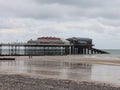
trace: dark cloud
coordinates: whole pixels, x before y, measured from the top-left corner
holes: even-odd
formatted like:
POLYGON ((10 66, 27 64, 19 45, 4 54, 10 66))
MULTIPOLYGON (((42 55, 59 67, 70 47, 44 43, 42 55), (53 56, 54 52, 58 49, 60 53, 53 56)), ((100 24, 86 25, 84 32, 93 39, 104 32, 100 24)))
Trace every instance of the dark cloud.
POLYGON ((56 3, 64 5, 72 5, 82 7, 87 7, 85 8, 89 7, 93 7, 98 6, 96 7, 101 6, 103 6, 106 1, 102 0, 101 1, 97 0, 34 0, 37 2, 47 4, 51 4, 56 3), (99 3, 100 2, 102 3, 99 3))
POLYGON ((93 18, 102 17, 112 19, 120 19, 120 13, 118 12, 120 7, 119 8, 120 1, 118 0, 115 1, 111 0, 35 0, 33 1, 39 2, 40 6, 42 4, 53 5, 54 7, 50 9, 57 8, 55 9, 57 10, 53 10, 55 11, 53 12, 50 10, 52 14, 53 13, 54 13, 53 15, 56 13, 54 12, 58 13, 56 14, 61 16, 58 17, 61 18, 65 15, 72 18, 79 17, 86 17, 93 18), (59 6, 54 6, 54 4, 56 4, 59 6), (60 13, 58 12, 57 11, 60 11, 60 13), (66 7, 68 8, 63 8, 66 7))
POLYGON ((112 19, 120 19, 120 15, 119 8, 120 1, 116 0, 117 1, 109 0, 75 0, 13 0, 12 2, 9 0, 1 0, 0 3, 0 13, 1 11, 0 16, 3 17, 16 17, 29 18, 42 19, 46 20, 51 19, 61 20, 61 19, 65 20, 65 18, 75 19, 73 18, 77 17, 79 18, 83 17, 94 18, 100 17, 112 19))

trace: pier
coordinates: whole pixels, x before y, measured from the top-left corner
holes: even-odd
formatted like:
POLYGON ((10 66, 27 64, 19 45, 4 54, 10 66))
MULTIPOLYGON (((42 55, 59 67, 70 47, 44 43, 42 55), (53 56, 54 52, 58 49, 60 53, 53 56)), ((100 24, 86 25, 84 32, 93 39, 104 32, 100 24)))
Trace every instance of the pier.
POLYGON ((94 45, 92 43, 92 39, 80 38, 70 38, 66 40, 61 40, 60 38, 46 37, 41 37, 43 38, 39 38, 36 40, 29 40, 28 42, 24 43, 1 43, 0 46, 0 55, 2 56, 6 55, 7 56, 36 56, 53 55, 63 55, 80 54, 107 54, 109 53, 98 49, 93 48, 94 45))

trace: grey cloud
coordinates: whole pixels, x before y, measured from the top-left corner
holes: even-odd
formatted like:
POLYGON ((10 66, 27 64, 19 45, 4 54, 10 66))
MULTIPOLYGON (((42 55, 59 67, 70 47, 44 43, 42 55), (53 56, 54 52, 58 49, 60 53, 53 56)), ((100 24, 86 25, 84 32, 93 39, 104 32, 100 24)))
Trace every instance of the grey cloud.
POLYGON ((66 15, 70 12, 71 12, 71 10, 74 11, 74 7, 73 10, 72 7, 62 6, 58 4, 47 5, 41 4, 40 5, 32 2, 23 2, 19 3, 15 1, 15 3, 10 3, 6 5, 4 2, 0 3, 0 12, 2 12, 0 15, 2 17, 15 17, 30 18, 42 19, 57 18, 64 17, 66 15), (71 8, 70 11, 69 8, 70 8, 71 8))
MULTIPOLYGON (((76 5, 80 7, 87 7, 85 8, 91 7, 95 7, 96 5, 96 7, 100 6, 104 6, 104 3, 108 2, 108 0, 107 1, 101 0, 102 1, 96 0, 34 0, 40 3, 49 4, 56 3, 64 5, 75 5, 76 7, 76 5), (99 2, 100 2, 100 3, 99 4, 99 2)), ((110 1, 111 0, 109 0, 109 1, 110 1)))
POLYGON ((101 18, 97 18, 98 21, 103 24, 108 26, 119 27, 120 25, 120 20, 118 19, 113 19, 101 18))
POLYGON ((105 0, 107 1, 101 0, 102 1, 94 0, 23 0, 13 0, 14 2, 15 3, 8 1, 10 0, 1 0, 0 3, 0 13, 1 11, 0 16, 3 17, 13 17, 30 18, 38 19, 51 20, 61 20, 61 19, 65 20, 65 18, 69 18, 73 19, 77 17, 79 18, 82 17, 94 18, 101 17, 113 19, 119 19, 120 17, 119 7, 120 1, 116 0, 116 2, 115 2, 112 0, 105 0), (116 5, 116 8, 112 7, 116 5), (35 3, 38 2, 40 3, 35 3))
POLYGON ((119 10, 120 6, 120 1, 118 0, 11 0, 0 0, 0 31, 1 31, 0 35, 4 42, 4 40, 9 41, 8 35, 10 35, 11 39, 15 40, 17 38, 21 40, 27 40, 31 38, 35 38, 39 36, 55 35, 58 36, 62 37, 79 36, 89 36, 97 41, 98 40, 102 40, 99 42, 105 41, 104 37, 107 38, 119 39, 120 31, 120 14, 119 10), (20 33, 16 33, 18 30, 22 30, 21 31, 20 33), (3 32, 4 30, 8 31, 7 33, 3 32), (12 32, 17 31, 13 34, 12 32), (12 36, 16 34, 14 37, 12 36), (11 32, 9 32, 9 31, 13 31, 11 32))
MULTIPOLYGON (((42 2, 44 4, 51 5, 58 4, 59 7, 59 9, 57 9, 58 8, 56 5, 56 8, 55 6, 56 10, 53 11, 64 11, 60 13, 58 13, 58 15, 60 14, 62 19, 63 14, 64 15, 65 15, 72 18, 79 17, 77 18, 82 17, 86 17, 93 18, 102 17, 112 19, 119 19, 120 17, 119 7, 120 1, 118 0, 115 1, 111 0, 35 0, 39 2, 40 2, 40 6, 42 2), (67 9, 61 8, 65 6, 68 7, 67 9)), ((51 13, 53 13, 52 11, 51 13)))

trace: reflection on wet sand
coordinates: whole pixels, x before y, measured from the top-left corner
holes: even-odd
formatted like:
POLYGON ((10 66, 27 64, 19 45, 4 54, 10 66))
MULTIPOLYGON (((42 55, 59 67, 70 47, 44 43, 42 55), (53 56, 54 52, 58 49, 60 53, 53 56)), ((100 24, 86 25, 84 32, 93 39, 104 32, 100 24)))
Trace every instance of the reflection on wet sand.
POLYGON ((2 71, 14 73, 29 73, 39 75, 46 75, 48 76, 49 74, 49 77, 56 77, 66 79, 76 79, 89 80, 89 78, 91 74, 90 75, 91 71, 91 66, 90 64, 80 63, 75 63, 65 62, 45 61, 33 61, 29 60, 31 61, 25 60, 21 60, 17 61, 8 61, 0 62, 0 71, 2 71))
POLYGON ((105 65, 97 64, 93 64, 92 67, 91 72, 92 70, 91 74, 92 72, 91 79, 95 81, 100 81, 108 83, 112 83, 118 85, 120 85, 120 66, 116 65, 105 65))
POLYGON ((60 61, 61 60, 56 61, 58 60, 18 60, 14 61, 0 61, 0 72, 3 73, 19 73, 33 75, 40 76, 40 75, 52 78, 70 79, 77 80, 98 81, 106 82, 114 84, 120 85, 120 77, 119 79, 120 73, 120 66, 112 65, 93 64, 74 62, 72 62, 64 60, 60 61))

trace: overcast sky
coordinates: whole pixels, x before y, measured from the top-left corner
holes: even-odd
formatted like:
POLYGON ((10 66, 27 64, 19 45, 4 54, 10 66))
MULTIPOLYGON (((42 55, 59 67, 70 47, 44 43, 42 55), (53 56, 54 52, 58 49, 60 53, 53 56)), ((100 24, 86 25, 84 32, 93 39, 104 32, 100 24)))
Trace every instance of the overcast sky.
POLYGON ((37 37, 44 36, 53 36, 65 38, 74 37, 79 37, 92 38, 96 48, 115 48, 120 49, 120 0, 0 0, 0 42, 12 42, 17 41, 24 42, 30 39, 36 39, 37 37))

